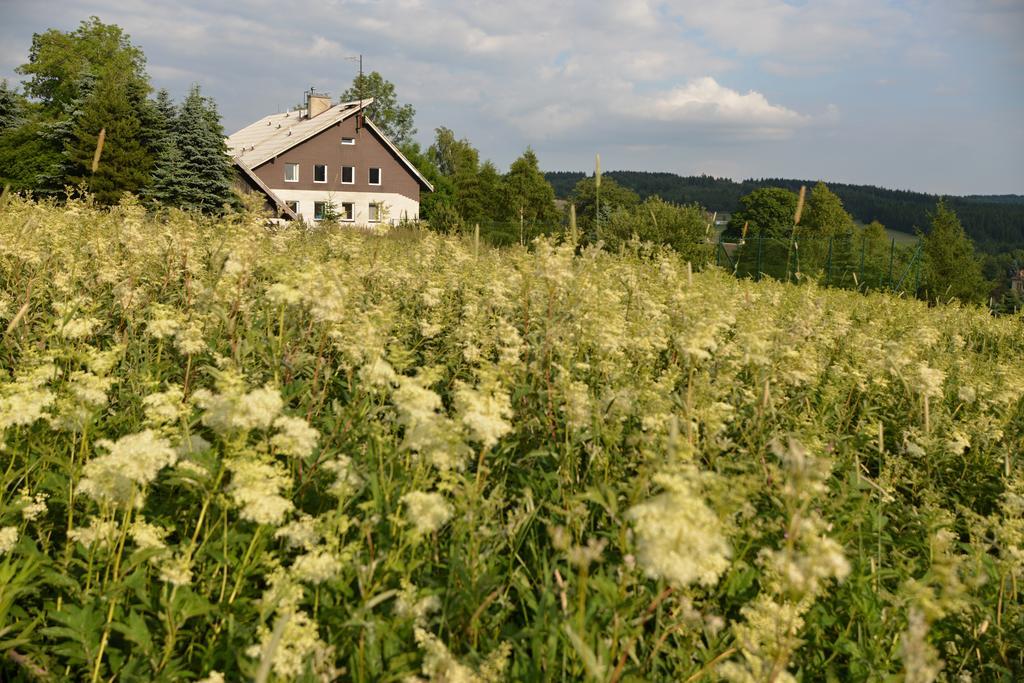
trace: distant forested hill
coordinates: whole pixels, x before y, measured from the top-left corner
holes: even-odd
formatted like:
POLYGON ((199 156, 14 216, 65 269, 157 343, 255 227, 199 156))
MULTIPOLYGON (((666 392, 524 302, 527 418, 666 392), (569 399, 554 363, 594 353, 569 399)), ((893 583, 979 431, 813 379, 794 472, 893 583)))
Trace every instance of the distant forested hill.
MULTIPOLYGON (((782 187, 797 191, 801 185, 813 186, 817 181, 775 178, 748 179, 741 182, 704 175, 683 177, 672 173, 625 171, 612 171, 604 174, 636 192, 642 197, 657 195, 666 200, 678 203, 699 203, 710 211, 731 212, 739 208, 739 198, 758 188, 768 186, 782 187)), ((964 197, 947 197, 948 204, 957 212, 965 228, 980 250, 994 253, 1024 247, 1024 195, 972 195, 964 197)), ((934 209, 938 199, 936 195, 864 185, 825 182, 829 188, 842 199, 845 207, 856 219, 865 223, 876 219, 891 229, 913 233, 916 227, 927 231, 929 223, 927 214, 934 209)), ((574 185, 587 174, 581 172, 550 172, 545 175, 559 198, 567 198, 574 185)))

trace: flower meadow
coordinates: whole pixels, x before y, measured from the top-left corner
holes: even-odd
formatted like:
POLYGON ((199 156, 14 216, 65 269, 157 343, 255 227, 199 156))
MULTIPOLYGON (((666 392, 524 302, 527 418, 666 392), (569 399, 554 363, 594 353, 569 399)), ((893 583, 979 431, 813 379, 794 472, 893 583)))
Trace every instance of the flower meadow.
POLYGON ((108 211, 78 200, 59 207, 7 196, 0 211, 0 651, 2 680, 165 681, 569 681, 1020 680, 1024 673, 1024 325, 974 308, 934 307, 899 297, 739 279, 713 268, 696 273, 676 254, 633 242, 616 254, 548 238, 524 248, 492 249, 421 230, 269 229, 255 213, 208 219, 176 212, 154 217, 130 200, 108 211))

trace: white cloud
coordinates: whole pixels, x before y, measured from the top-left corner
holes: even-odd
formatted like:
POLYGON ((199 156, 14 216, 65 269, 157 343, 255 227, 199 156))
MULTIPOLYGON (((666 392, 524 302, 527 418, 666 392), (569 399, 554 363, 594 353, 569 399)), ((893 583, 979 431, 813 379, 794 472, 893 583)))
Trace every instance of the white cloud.
POLYGON ((721 85, 713 77, 702 77, 646 100, 641 99, 636 105, 636 110, 656 120, 662 121, 760 128, 785 129, 808 122, 808 117, 781 106, 771 104, 763 94, 751 90, 744 94, 721 85))

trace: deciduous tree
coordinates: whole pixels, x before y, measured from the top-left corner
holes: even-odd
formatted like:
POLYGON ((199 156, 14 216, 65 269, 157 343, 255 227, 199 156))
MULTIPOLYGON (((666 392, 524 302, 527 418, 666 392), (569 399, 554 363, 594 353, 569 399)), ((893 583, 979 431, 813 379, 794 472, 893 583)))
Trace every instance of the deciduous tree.
POLYGON ((414 124, 415 110, 411 104, 399 104, 394 85, 378 72, 374 71, 369 74, 364 74, 355 78, 351 87, 342 94, 342 101, 352 101, 373 98, 373 102, 366 110, 366 115, 394 142, 400 145, 410 142, 416 131, 414 124))

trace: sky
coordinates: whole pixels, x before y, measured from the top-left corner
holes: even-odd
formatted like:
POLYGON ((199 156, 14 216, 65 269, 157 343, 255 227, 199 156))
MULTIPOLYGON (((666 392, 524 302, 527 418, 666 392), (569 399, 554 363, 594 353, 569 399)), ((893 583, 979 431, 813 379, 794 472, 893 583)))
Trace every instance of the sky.
POLYGON ((1024 194, 1024 0, 826 0, 805 2, 768 0, 557 0, 476 1, 472 0, 179 0, 172 2, 116 0, 0 1, 0 78, 19 83, 16 67, 26 61, 34 32, 72 29, 91 14, 122 27, 145 53, 152 83, 180 100, 194 82, 217 101, 227 133, 298 103, 310 85, 337 97, 353 82, 360 53, 367 72, 375 70, 395 84, 399 100, 416 108, 417 141, 428 146, 438 126, 447 126, 503 169, 530 146, 546 170, 592 170, 599 152, 603 170, 645 170, 744 178, 780 177, 868 184, 942 194, 1024 194))

